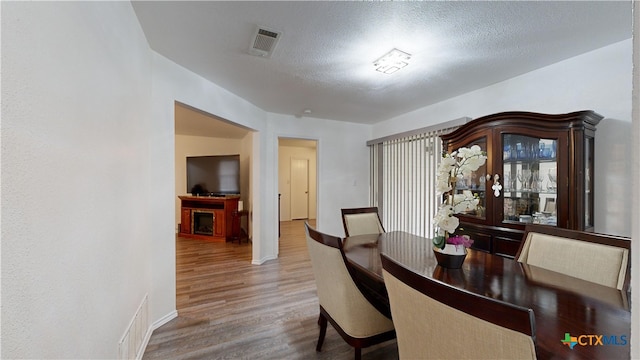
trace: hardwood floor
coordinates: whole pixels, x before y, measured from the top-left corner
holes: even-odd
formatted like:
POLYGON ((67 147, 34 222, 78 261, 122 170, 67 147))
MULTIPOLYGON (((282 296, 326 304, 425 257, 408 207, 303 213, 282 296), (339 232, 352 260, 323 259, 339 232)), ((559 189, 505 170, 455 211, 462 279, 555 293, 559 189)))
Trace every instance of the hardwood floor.
MULTIPOLYGON (((353 359, 354 350, 346 344, 333 328, 329 325, 322 352, 316 353, 315 348, 319 330, 317 323, 319 310, 315 283, 306 246, 303 221, 282 222, 279 254, 279 258, 261 265, 251 265, 251 244, 218 243, 182 238, 176 239, 177 297, 178 317, 154 331, 142 359, 353 359)), ((362 350, 362 359, 398 359, 397 346, 395 340, 362 350)))

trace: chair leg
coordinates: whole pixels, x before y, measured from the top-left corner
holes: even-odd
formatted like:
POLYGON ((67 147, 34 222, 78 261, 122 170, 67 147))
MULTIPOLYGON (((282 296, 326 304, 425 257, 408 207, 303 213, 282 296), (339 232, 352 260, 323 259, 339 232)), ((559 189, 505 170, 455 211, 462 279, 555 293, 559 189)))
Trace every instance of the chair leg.
POLYGON ((355 360, 361 360, 361 349, 360 347, 356 347, 355 350, 355 360))
POLYGON ((320 329, 319 336, 316 348, 316 352, 320 352, 323 344, 326 333, 327 325, 327 321, 326 317, 321 314, 323 313, 321 313, 318 320, 318 324, 320 325, 320 329))

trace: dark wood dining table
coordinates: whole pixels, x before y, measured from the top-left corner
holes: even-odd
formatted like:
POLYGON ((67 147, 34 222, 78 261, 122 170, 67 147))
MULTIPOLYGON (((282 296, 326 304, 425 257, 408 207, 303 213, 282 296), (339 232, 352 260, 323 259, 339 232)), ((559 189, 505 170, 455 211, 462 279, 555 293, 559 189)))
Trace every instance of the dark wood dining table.
POLYGON ((461 269, 447 269, 437 265, 430 239, 403 232, 388 232, 382 234, 347 237, 344 241, 345 255, 367 297, 375 306, 386 314, 390 314, 388 299, 382 275, 380 254, 383 253, 417 273, 478 294, 532 309, 535 315, 535 340, 538 359, 630 359, 630 330, 631 326, 630 293, 575 278, 559 273, 520 263, 512 259, 470 249, 461 269), (572 348, 562 342, 573 337, 577 343, 572 348))

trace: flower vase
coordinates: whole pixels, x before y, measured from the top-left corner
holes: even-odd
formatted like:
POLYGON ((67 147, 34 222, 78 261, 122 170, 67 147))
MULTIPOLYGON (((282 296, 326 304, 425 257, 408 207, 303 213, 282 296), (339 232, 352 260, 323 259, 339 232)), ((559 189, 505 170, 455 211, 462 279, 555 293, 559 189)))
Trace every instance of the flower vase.
POLYGON ((454 269, 460 269, 466 257, 467 252, 465 247, 461 245, 446 244, 444 250, 434 246, 433 251, 435 256, 438 264, 439 265, 445 268, 454 269))

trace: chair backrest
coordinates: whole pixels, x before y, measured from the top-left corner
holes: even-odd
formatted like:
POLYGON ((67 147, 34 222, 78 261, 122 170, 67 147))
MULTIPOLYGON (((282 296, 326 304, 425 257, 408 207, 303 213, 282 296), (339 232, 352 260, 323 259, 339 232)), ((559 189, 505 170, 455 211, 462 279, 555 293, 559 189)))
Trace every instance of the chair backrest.
POLYGON ((383 275, 389 298, 392 317, 395 325, 400 359, 432 358, 437 359, 535 359, 535 323, 533 310, 475 294, 418 274, 408 269, 382 254, 383 275))
POLYGON ((626 291, 629 285, 630 263, 629 255, 630 251, 630 240, 626 238, 559 228, 541 225, 527 225, 522 243, 516 257, 517 261, 561 273, 588 281, 626 291))
POLYGON ((385 232, 380 220, 377 207, 365 207, 363 208, 341 208, 343 224, 346 237, 367 234, 379 234, 385 232))
POLYGON ((394 328, 390 319, 381 314, 362 294, 355 283, 347 265, 347 261, 342 248, 342 242, 340 238, 321 233, 311 227, 305 222, 306 237, 308 249, 310 256, 317 287, 317 291, 320 304, 349 336, 361 338, 366 337, 394 328))

